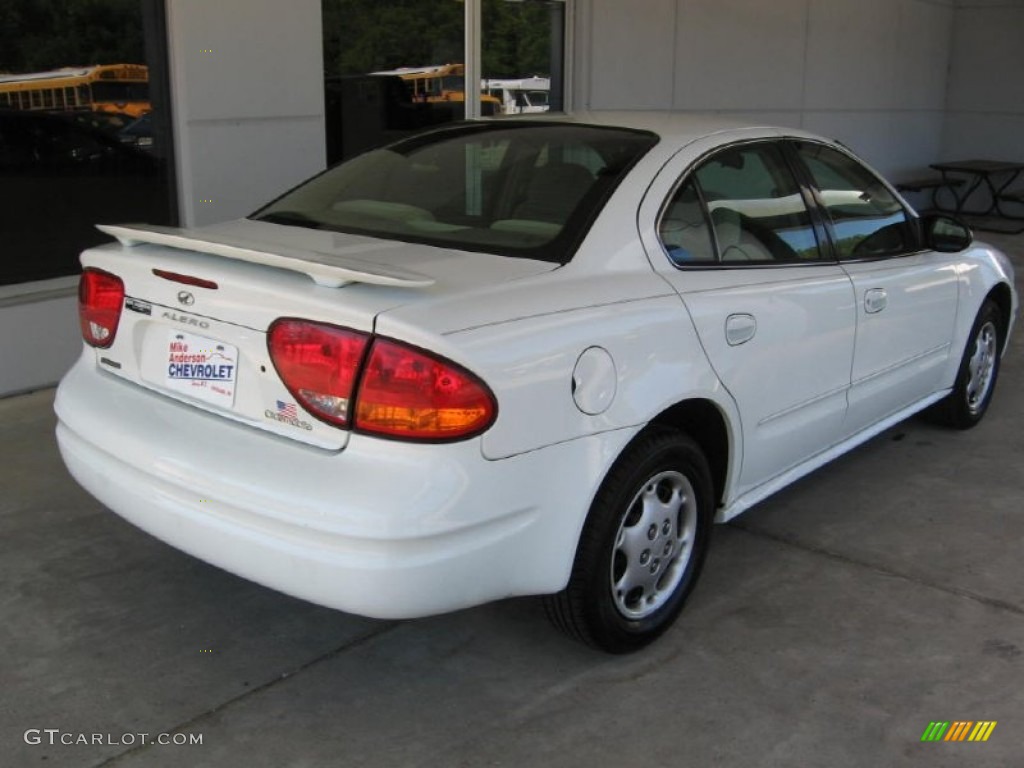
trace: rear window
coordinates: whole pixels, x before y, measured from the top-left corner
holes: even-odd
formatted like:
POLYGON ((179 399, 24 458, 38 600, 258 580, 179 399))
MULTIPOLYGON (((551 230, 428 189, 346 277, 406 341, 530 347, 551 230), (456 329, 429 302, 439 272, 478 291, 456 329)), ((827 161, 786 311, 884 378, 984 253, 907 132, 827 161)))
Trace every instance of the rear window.
POLYGON ((612 191, 638 159, 658 141, 653 133, 623 129, 535 122, 514 124, 498 122, 464 124, 422 135, 352 158, 301 185, 251 216, 256 220, 563 263, 568 261, 612 191))

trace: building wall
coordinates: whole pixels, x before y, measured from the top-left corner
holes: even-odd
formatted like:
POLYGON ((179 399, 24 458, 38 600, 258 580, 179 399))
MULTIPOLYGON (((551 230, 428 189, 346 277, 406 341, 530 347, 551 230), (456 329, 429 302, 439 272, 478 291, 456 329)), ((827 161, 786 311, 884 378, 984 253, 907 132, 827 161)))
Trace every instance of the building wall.
POLYGON ((940 155, 954 14, 954 0, 716 0, 595 0, 580 2, 576 13, 575 104, 587 108, 666 109, 721 112, 771 123, 799 127, 841 140, 878 168, 894 177, 914 175, 940 155))
POLYGON ((0 397, 47 387, 55 383, 70 367, 80 353, 82 344, 79 328, 77 304, 77 278, 71 277, 36 282, 18 286, 0 286, 0 391, 0 397))
POLYGON ((942 149, 943 159, 983 158, 1024 162, 1024 0, 959 0, 955 11, 951 53, 952 57, 942 149))
POLYGON ((167 0, 169 49, 182 226, 196 226, 246 215, 290 187, 325 167, 321 0, 167 0))
MULTIPOLYGON (((571 100, 575 107, 714 111, 812 130, 844 141, 877 167, 893 176, 914 175, 934 160, 979 157, 1024 160, 1024 0, 942 0, 575 0, 571 8, 571 100)), ((166 0, 182 225, 195 226, 244 215, 325 165, 320 0, 166 0)), ((81 346, 77 329, 74 277, 0 289, 0 360, 0 396, 53 384, 73 361, 81 346)))

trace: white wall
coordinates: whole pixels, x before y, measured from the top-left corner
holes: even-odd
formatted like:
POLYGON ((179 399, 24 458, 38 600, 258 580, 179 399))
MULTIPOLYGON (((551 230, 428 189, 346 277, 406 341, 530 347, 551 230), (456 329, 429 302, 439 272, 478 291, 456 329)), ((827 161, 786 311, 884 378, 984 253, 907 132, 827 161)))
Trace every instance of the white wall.
POLYGON ((943 159, 983 158, 1024 162, 1024 0, 960 0, 955 11, 952 56, 945 127, 942 145, 943 159))
POLYGON ((664 109, 723 112, 776 124, 800 127, 842 140, 879 169, 897 178, 916 174, 940 155, 946 95, 946 82, 954 14, 952 0, 646 0, 594 0, 578 4, 576 28, 574 104, 587 108, 664 109))
POLYGON ((321 0, 167 0, 171 77, 182 226, 195 226, 243 216, 325 166, 321 0))
POLYGON ((0 362, 0 396, 34 390, 52 385, 68 370, 80 353, 82 345, 77 312, 77 277, 67 277, 12 286, 0 286, 0 362))

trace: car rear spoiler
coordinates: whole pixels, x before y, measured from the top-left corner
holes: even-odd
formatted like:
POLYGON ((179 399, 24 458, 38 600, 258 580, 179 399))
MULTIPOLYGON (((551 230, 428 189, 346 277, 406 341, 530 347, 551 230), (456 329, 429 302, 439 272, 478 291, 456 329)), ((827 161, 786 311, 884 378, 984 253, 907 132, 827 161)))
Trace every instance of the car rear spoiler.
POLYGON ((435 282, 432 278, 393 266, 367 262, 341 253, 335 254, 240 239, 233 237, 223 237, 201 231, 170 227, 132 224, 128 225, 96 225, 99 230, 115 238, 126 247, 150 244, 213 255, 297 272, 307 275, 318 285, 335 288, 354 282, 410 288, 428 287, 435 282))

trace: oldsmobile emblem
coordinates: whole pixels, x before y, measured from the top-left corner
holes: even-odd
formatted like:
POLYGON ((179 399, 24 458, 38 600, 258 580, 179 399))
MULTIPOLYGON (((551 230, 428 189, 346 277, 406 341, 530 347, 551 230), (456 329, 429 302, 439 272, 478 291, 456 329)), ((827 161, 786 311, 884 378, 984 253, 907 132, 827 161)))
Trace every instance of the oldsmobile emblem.
POLYGON ((195 298, 191 292, 185 291, 181 291, 177 294, 177 298, 180 303, 185 306, 192 306, 195 302, 195 298))

